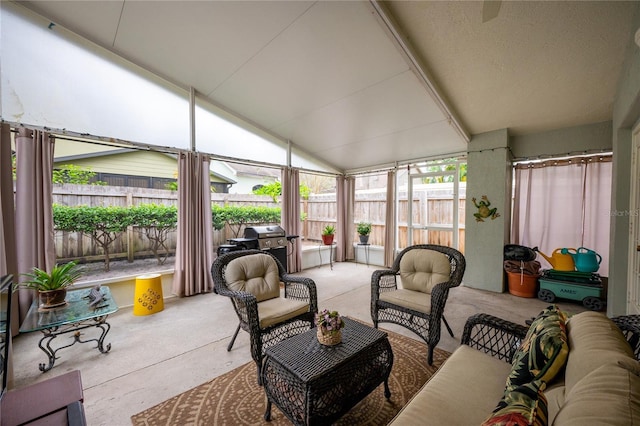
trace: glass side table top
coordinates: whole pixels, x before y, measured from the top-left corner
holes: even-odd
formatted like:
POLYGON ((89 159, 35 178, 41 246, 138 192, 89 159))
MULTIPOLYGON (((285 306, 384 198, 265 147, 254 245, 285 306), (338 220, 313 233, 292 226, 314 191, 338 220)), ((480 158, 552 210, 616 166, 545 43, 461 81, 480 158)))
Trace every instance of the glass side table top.
POLYGON ((39 302, 36 298, 31 306, 23 323, 20 328, 20 332, 29 332, 71 324, 106 316, 117 311, 118 307, 111 295, 109 287, 101 286, 100 291, 103 296, 103 300, 96 305, 96 307, 90 306, 91 301, 88 297, 92 288, 87 288, 67 291, 66 305, 57 308, 43 309, 39 308, 39 302))

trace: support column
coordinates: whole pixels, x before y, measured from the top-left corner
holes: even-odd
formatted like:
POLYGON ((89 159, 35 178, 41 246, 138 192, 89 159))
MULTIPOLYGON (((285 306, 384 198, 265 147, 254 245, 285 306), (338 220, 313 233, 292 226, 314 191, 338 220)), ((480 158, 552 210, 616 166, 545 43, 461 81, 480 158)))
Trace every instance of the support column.
POLYGON ((465 286, 480 289, 497 292, 504 292, 503 250, 509 239, 511 208, 512 177, 510 156, 508 146, 508 131, 504 129, 472 136, 469 146, 465 214, 465 254, 467 265, 463 281, 465 286), (489 208, 477 207, 471 199, 475 198, 477 204, 490 203, 489 208), (495 214, 489 213, 495 208, 495 214))

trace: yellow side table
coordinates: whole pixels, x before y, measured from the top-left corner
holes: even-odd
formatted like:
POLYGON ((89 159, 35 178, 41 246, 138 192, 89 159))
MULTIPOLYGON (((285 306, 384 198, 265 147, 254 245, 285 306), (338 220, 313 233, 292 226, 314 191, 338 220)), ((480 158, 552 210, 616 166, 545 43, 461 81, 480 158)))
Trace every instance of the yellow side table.
POLYGON ((147 274, 136 277, 133 314, 138 316, 149 315, 162 311, 164 308, 161 274, 147 274))

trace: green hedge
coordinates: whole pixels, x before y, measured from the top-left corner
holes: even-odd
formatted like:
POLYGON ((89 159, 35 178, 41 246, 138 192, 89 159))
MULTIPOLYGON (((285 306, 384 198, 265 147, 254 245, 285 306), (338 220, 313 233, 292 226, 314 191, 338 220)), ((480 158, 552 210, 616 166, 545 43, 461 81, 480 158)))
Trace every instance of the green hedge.
MULTIPOLYGON (((58 230, 72 232, 81 232, 91 237, 103 250, 105 254, 105 270, 109 271, 109 247, 116 238, 130 226, 135 226, 148 237, 152 244, 152 250, 160 264, 164 263, 168 254, 168 249, 165 244, 169 232, 177 227, 178 207, 152 204, 145 204, 129 207, 110 206, 106 207, 73 206, 73 207, 54 204, 53 211, 54 227, 58 230)), ((272 224, 280 222, 281 212, 280 207, 234 206, 222 206, 213 205, 212 210, 213 229, 220 230, 227 224, 237 237, 242 226, 253 224, 272 224)))

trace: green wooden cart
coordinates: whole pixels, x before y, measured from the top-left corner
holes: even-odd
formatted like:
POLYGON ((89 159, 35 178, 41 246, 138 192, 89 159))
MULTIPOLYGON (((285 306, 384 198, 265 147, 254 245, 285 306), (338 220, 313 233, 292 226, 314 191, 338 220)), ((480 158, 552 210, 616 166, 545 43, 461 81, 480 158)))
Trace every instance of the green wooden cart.
POLYGON ((553 302, 558 298, 580 301, 586 308, 595 311, 601 311, 605 308, 606 304, 603 298, 603 287, 602 282, 598 274, 573 271, 561 271, 549 270, 543 272, 539 280, 539 285, 538 298, 549 303, 553 302))

